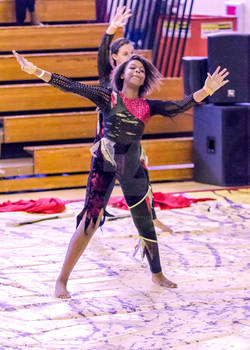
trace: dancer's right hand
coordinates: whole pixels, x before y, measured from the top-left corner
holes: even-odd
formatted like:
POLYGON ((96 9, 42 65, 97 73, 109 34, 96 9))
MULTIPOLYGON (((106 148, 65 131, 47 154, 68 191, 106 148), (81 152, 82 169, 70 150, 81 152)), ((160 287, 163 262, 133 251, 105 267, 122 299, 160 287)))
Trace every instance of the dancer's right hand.
POLYGON ((116 13, 111 22, 111 24, 114 28, 123 27, 126 25, 128 19, 132 16, 131 9, 127 9, 126 6, 120 6, 119 8, 118 6, 116 13))
POLYGON ((36 70, 37 67, 32 63, 30 62, 21 55, 19 54, 14 50, 12 50, 12 52, 20 66, 23 71, 29 74, 34 74, 36 70))

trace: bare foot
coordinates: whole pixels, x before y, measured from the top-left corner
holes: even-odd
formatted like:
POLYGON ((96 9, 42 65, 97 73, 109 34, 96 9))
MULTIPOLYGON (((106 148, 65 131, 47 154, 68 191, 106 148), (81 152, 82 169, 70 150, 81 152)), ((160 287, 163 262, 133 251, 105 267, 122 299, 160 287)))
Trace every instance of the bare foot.
POLYGON ((154 225, 158 228, 162 230, 160 231, 166 232, 173 233, 172 229, 171 229, 160 221, 161 220, 156 219, 154 221, 153 219, 154 225))
POLYGON ((164 276, 162 272, 158 272, 160 273, 152 273, 152 280, 155 284, 168 288, 177 288, 177 284, 174 283, 169 280, 164 276))
POLYGON ((71 296, 66 287, 66 283, 63 282, 59 280, 56 281, 55 292, 55 297, 58 298, 67 299, 71 298, 71 296))

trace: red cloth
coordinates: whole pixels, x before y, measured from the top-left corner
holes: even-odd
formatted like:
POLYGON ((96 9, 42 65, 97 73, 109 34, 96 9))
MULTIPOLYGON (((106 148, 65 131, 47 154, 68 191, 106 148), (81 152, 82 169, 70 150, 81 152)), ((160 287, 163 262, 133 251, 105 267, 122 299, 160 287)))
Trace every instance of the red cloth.
POLYGON ((57 198, 41 198, 37 200, 20 200, 16 202, 7 201, 0 204, 0 212, 21 211, 25 211, 31 213, 41 213, 52 214, 61 212, 65 210, 65 202, 57 198))
MULTIPOLYGON (((165 193, 159 192, 155 192, 153 193, 154 197, 154 206, 156 207, 160 207, 161 210, 170 209, 189 207, 192 203, 200 201, 213 200, 212 198, 201 198, 197 199, 193 198, 188 198, 180 194, 176 195, 176 194, 165 193)), ((120 196, 121 197, 111 197, 108 205, 112 205, 114 207, 128 210, 128 207, 125 201, 124 197, 120 196)))
MULTIPOLYGON (((41 198, 37 200, 20 200, 16 202, 7 201, 7 202, 0 203, 0 212, 25 211, 31 213, 41 213, 52 214, 61 212, 65 210, 65 204, 68 203, 77 201, 78 200, 67 201, 63 201, 57 198, 41 198)), ((196 199, 192 198, 188 198, 180 194, 179 195, 159 192, 154 192, 154 203, 155 207, 160 207, 161 210, 170 209, 189 207, 192 203, 200 201, 213 200, 212 198, 202 198, 196 199)), ((111 205, 114 207, 128 210, 128 207, 123 196, 119 197, 111 197, 109 203, 111 205)))

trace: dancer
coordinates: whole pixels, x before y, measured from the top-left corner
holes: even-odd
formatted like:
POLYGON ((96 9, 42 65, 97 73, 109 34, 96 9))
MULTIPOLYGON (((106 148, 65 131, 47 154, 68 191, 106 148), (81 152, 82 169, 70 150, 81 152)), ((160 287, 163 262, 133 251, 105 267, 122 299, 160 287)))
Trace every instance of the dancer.
POLYGON ((83 216, 76 230, 71 239, 62 268, 56 282, 55 296, 61 298, 69 298, 70 294, 67 289, 67 282, 74 267, 100 223, 105 207, 105 195, 109 190, 110 185, 117 178, 121 186, 123 193, 140 236, 143 253, 147 258, 152 275, 152 281, 157 284, 169 288, 174 288, 178 286, 166 278, 162 271, 161 266, 157 239, 152 219, 150 191, 148 179, 140 160, 140 153, 141 149, 140 142, 145 125, 151 116, 158 114, 167 117, 172 117, 183 112, 213 93, 229 81, 224 79, 229 75, 228 70, 218 67, 212 75, 208 74, 203 88, 179 101, 150 100, 143 97, 159 84, 160 76, 159 72, 149 61, 138 55, 132 55, 130 59, 115 68, 112 79, 112 90, 99 86, 87 85, 67 78, 58 74, 48 72, 35 66, 13 50, 15 56, 21 67, 27 73, 34 74, 46 82, 64 91, 75 93, 94 102, 103 113, 104 133, 92 164, 90 176, 92 180, 88 185, 83 216))
MULTIPOLYGON (((126 8, 126 6, 118 7, 116 13, 106 31, 102 39, 98 52, 98 67, 99 81, 101 86, 106 87, 111 87, 110 78, 113 68, 120 64, 124 62, 131 57, 134 52, 134 48, 129 40, 123 37, 118 38, 112 43, 113 38, 118 28, 126 25, 127 21, 132 15, 131 10, 126 8)), ((149 181, 152 194, 152 213, 154 225, 163 231, 172 233, 171 229, 157 218, 154 206, 152 187, 149 181)), ((103 130, 103 125, 102 114, 100 113, 98 117, 97 136, 94 143, 100 141, 103 130)), ((141 149, 141 161, 149 180, 148 168, 147 170, 147 158, 145 153, 143 149, 141 149)), ((105 209, 105 215, 109 216, 109 214, 105 209)), ((111 192, 113 190, 110 188, 111 192)))

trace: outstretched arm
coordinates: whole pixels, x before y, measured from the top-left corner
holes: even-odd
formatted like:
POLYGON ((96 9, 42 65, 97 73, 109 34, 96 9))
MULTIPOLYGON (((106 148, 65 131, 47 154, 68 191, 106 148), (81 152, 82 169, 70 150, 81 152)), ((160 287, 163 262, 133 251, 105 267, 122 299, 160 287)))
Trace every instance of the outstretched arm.
POLYGON ((26 59, 21 55, 19 54, 14 50, 12 52, 20 66, 22 70, 29 74, 33 74, 37 76, 40 79, 44 80, 45 82, 49 82, 51 78, 51 73, 44 70, 35 66, 34 64, 26 59))
POLYGON ((126 8, 126 6, 120 6, 119 8, 118 6, 116 13, 111 22, 106 32, 106 34, 114 35, 115 34, 118 27, 123 27, 126 25, 127 21, 132 15, 131 10, 126 8))
POLYGON ((204 87, 193 94, 188 96, 181 100, 173 101, 152 100, 148 100, 150 108, 150 114, 154 115, 158 114, 169 117, 173 117, 178 114, 184 112, 195 105, 195 104, 200 102, 204 99, 209 95, 211 95, 220 88, 230 81, 225 79, 229 74, 226 68, 221 70, 220 69, 222 68, 218 67, 212 75, 208 73, 208 76, 204 84, 204 87))
POLYGON ((117 11, 114 17, 110 23, 102 39, 98 52, 98 70, 100 85, 103 86, 109 86, 110 82, 110 75, 113 68, 110 61, 110 45, 118 27, 124 27, 127 22, 128 18, 132 15, 130 9, 126 9, 126 6, 117 7, 117 11))
POLYGON ((26 59, 21 55, 14 51, 13 53, 21 67, 22 70, 29 74, 34 74, 39 78, 55 87, 60 89, 66 92, 71 92, 86 98, 90 100, 96 104, 100 109, 104 110, 107 106, 110 100, 111 91, 100 86, 89 85, 85 84, 79 82, 68 78, 61 75, 49 72, 37 67, 32 63, 26 59))
POLYGON ((225 80, 225 79, 229 74, 229 73, 226 68, 220 70, 221 68, 219 65, 211 76, 209 72, 207 78, 203 87, 203 88, 195 92, 193 95, 195 102, 200 102, 204 99, 209 95, 211 95, 216 91, 229 82, 229 80, 225 80))
POLYGON ((110 75, 113 69, 110 62, 110 45, 112 41, 113 37, 113 35, 109 35, 105 33, 102 39, 98 52, 98 72, 100 85, 105 87, 109 86, 110 82, 110 75))

